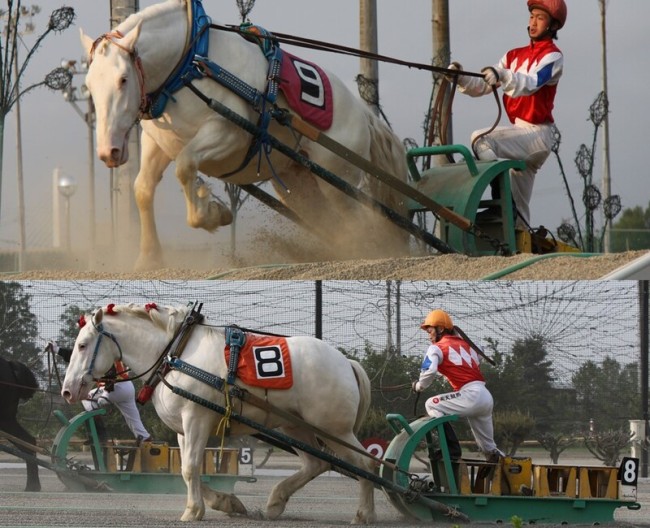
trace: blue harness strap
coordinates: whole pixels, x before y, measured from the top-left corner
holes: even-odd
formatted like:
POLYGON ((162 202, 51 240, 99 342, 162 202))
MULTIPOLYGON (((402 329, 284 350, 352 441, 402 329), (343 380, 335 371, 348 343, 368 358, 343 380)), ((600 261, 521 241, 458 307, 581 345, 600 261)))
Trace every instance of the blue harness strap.
POLYGON ((227 383, 231 385, 235 382, 237 367, 241 350, 241 348, 245 345, 246 339, 246 335, 238 326, 228 326, 225 330, 225 344, 230 347, 230 355, 228 368, 227 383))
MULTIPOLYGON (((173 94, 194 80, 207 77, 219 83, 246 101, 260 114, 257 125, 262 132, 254 137, 240 166, 236 169, 220 177, 224 178, 233 175, 245 168, 254 157, 259 154, 258 171, 259 173, 262 152, 268 160, 270 150, 267 131, 272 118, 272 110, 267 109, 267 103, 274 105, 277 100, 280 73, 283 53, 278 44, 272 37, 271 33, 263 28, 250 24, 242 24, 240 28, 245 39, 258 43, 268 61, 267 84, 265 91, 261 92, 224 68, 208 59, 209 44, 209 30, 211 26, 211 19, 205 12, 201 0, 191 0, 191 35, 190 46, 176 69, 160 89, 147 95, 148 102, 147 111, 142 114, 141 119, 156 119, 162 115, 169 101, 175 102, 173 94)), ((279 180, 271 165, 273 176, 279 180)))
POLYGON ((195 56, 207 56, 209 45, 209 28, 212 22, 211 18, 207 15, 200 0, 192 0, 191 6, 192 16, 190 22, 191 26, 190 45, 187 52, 175 70, 163 85, 157 91, 147 95, 148 101, 148 111, 143 115, 142 119, 155 119, 161 116, 169 100, 175 101, 173 94, 191 80, 203 77, 202 73, 195 67, 194 60, 195 56))

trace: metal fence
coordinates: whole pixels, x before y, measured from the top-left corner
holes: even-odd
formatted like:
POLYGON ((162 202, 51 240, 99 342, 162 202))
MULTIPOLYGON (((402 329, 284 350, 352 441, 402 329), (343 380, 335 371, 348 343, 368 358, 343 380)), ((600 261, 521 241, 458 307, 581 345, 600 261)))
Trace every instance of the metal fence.
POLYGON ((388 350, 407 356, 421 357, 428 344, 426 334, 419 329, 422 318, 433 308, 443 308, 450 313, 455 323, 478 344, 485 344, 488 338, 497 341, 500 352, 507 354, 514 342, 535 335, 544 337, 555 385, 569 388, 573 373, 589 360, 599 364, 608 356, 623 365, 641 362, 640 306, 639 283, 632 281, 502 281, 495 282, 389 281, 158 281, 24 281, 19 283, 29 296, 30 310, 37 318, 42 346, 59 335, 62 315, 71 304, 86 310, 109 304, 156 302, 160 305, 188 304, 197 301, 204 303, 203 312, 212 324, 237 324, 244 327, 288 335, 319 335, 336 347, 362 354, 369 349, 379 352, 388 350))

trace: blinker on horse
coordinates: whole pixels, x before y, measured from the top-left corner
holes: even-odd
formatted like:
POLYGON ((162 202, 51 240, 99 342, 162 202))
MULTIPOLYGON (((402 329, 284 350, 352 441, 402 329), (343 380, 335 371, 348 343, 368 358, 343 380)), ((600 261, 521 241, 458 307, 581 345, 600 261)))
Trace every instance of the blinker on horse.
MULTIPOLYGON (((188 225, 211 232, 233 220, 229 207, 212 198, 208 186, 196 176, 199 172, 227 183, 242 185, 270 180, 282 202, 312 231, 323 238, 336 256, 387 256, 404 253, 407 236, 401 230, 329 184, 317 178, 308 170, 275 151, 268 152, 263 144, 258 155, 250 156, 255 139, 238 126, 211 110, 185 84, 186 80, 205 97, 219 102, 248 121, 254 123, 268 120, 270 109, 290 109, 289 102, 281 90, 270 96, 268 86, 269 60, 259 45, 234 33, 204 28, 198 39, 196 24, 209 22, 207 15, 195 16, 203 10, 200 0, 169 0, 147 8, 129 17, 113 31, 94 40, 81 33, 82 45, 91 59, 86 82, 96 108, 97 154, 109 168, 120 166, 129 159, 128 138, 134 124, 150 110, 152 97, 158 104, 162 93, 166 104, 156 106, 155 117, 142 120, 140 171, 133 185, 140 218, 140 251, 136 264, 139 270, 163 266, 163 255, 153 210, 155 190, 165 170, 174 160, 176 175, 184 192, 188 225), (195 72, 197 59, 187 42, 202 41, 209 68, 195 72), (183 82, 179 82, 173 71, 187 62, 189 69, 183 82), (218 75, 231 80, 224 84, 212 80, 218 75), (244 97, 249 91, 254 102, 250 104, 244 97), (233 86, 244 87, 233 92, 233 86)), ((405 182, 408 173, 403 146, 397 137, 335 76, 306 61, 300 61, 310 72, 309 97, 301 98, 315 105, 330 105, 332 123, 326 131, 329 137, 405 182), (330 98, 324 97, 325 84, 331 87, 330 98)), ((291 145, 309 160, 326 169, 398 213, 405 214, 405 204, 392 189, 350 165, 342 158, 271 118, 265 130, 284 144, 291 145)))
MULTIPOLYGON (((202 520, 206 506, 229 513, 246 513, 246 509, 236 496, 216 491, 201 483, 200 474, 206 444, 215 431, 223 430, 223 415, 211 408, 217 405, 226 410, 231 404, 247 422, 230 421, 230 435, 234 437, 254 433, 251 423, 263 424, 317 450, 328 450, 351 465, 373 474, 374 461, 369 458, 356 436, 370 405, 370 381, 359 363, 344 356, 340 351, 320 340, 307 336, 279 338, 247 333, 235 340, 224 327, 211 325, 204 319, 194 323, 191 330, 184 334, 185 346, 180 350, 168 349, 178 332, 185 332, 185 322, 194 315, 188 307, 162 307, 152 303, 143 307, 134 305, 108 306, 84 317, 85 324, 80 328, 62 388, 62 396, 71 404, 80 400, 93 380, 102 377, 116 359, 121 359, 131 370, 134 376, 150 372, 169 355, 183 362, 166 362, 171 369, 155 387, 151 399, 159 416, 165 424, 178 434, 183 478, 187 486, 187 502, 181 521, 202 520), (235 342, 240 356, 235 378, 231 381, 230 357, 235 355, 235 342), (238 396, 229 392, 234 384, 240 389, 238 396), (244 365, 259 365, 251 374, 244 365)), ((299 449, 300 469, 274 487, 267 501, 266 519, 275 519, 282 514, 290 497, 299 489, 331 467, 330 463, 299 449)), ((359 478, 360 499, 354 523, 371 523, 375 521, 374 484, 363 478, 359 478)))

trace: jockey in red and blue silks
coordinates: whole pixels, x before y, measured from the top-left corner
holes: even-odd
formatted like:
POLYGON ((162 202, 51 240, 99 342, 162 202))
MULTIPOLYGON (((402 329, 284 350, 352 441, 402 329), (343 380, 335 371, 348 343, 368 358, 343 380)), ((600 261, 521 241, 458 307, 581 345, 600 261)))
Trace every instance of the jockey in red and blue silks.
MULTIPOLYGON (((558 82, 563 72, 563 54, 553 41, 557 36, 557 32, 566 23, 567 9, 564 0, 528 0, 529 18, 528 33, 530 40, 529 45, 508 51, 496 65, 482 69, 483 78, 458 75, 458 91, 476 97, 491 93, 494 87, 501 87, 505 110, 512 125, 499 127, 486 135, 487 129, 477 130, 472 135, 472 142, 477 157, 482 160, 494 160, 498 158, 525 160, 527 169, 511 172, 511 189, 518 215, 517 228, 524 229, 530 227, 530 204, 535 176, 549 155, 554 142, 554 119, 552 113, 558 82)), ((459 63, 452 63, 448 69, 463 70, 459 63)))
MULTIPOLYGON (((452 387, 453 392, 438 394, 427 399, 425 405, 427 414, 433 418, 454 414, 467 419, 478 447, 485 455, 488 460, 494 462, 503 455, 495 443, 492 417, 493 399, 485 384, 485 380, 480 370, 480 360, 477 353, 468 342, 456 334, 451 318, 445 311, 437 309, 428 314, 420 327, 429 334, 431 344, 427 350, 423 360, 419 379, 413 383, 413 391, 420 392, 430 386, 437 374, 444 376, 452 387)), ((460 445, 450 426, 444 428, 451 457, 454 458, 453 450, 460 455, 460 445)))

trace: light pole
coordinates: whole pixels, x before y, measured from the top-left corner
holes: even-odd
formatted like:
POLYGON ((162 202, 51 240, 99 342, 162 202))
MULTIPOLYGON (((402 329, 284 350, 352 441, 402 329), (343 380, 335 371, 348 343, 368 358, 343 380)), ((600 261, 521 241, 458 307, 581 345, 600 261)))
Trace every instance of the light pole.
MULTIPOLYGON (((85 121, 87 128, 88 181, 89 187, 89 221, 90 237, 89 246, 90 264, 92 268, 95 251, 96 227, 95 196, 94 146, 94 138, 93 133, 94 129, 95 117, 94 107, 91 96, 85 84, 76 86, 71 82, 62 89, 64 99, 71 104, 76 113, 85 121), (85 113, 79 105, 80 102, 84 102, 87 104, 85 113)), ((79 63, 75 60, 67 60, 63 59, 61 65, 61 67, 70 73, 73 81, 75 76, 87 74, 88 65, 87 61, 83 60, 79 63)))
POLYGON ((70 176, 60 175, 58 183, 58 188, 60 193, 65 199, 65 238, 64 249, 69 252, 71 248, 71 225, 70 221, 71 217, 70 212, 70 197, 75 193, 77 186, 76 180, 70 176))

